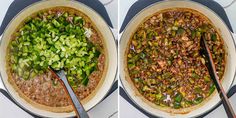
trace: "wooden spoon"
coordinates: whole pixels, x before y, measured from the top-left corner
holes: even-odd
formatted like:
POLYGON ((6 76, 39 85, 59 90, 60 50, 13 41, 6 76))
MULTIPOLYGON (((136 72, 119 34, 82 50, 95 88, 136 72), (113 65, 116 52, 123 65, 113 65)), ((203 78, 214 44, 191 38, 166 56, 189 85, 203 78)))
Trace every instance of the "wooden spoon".
POLYGON ((203 33, 200 40, 200 47, 201 45, 200 53, 202 56, 206 61, 206 63, 205 63, 208 69, 209 74, 215 85, 221 99, 226 112, 228 117, 231 118, 236 118, 235 114, 232 107, 224 90, 216 73, 216 71, 214 63, 209 49, 207 44, 205 40, 205 34, 203 33))

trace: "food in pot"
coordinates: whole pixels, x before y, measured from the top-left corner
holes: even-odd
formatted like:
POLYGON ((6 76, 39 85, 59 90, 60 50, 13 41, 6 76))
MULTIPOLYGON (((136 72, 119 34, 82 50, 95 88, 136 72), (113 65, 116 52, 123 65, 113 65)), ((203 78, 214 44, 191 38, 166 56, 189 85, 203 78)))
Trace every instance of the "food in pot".
POLYGON ((74 9, 65 7, 57 7, 50 9, 44 10, 34 14, 27 18, 18 28, 12 36, 12 38, 8 46, 7 61, 7 69, 9 80, 13 83, 23 96, 25 96, 29 99, 41 105, 52 107, 65 107, 70 105, 69 99, 62 86, 56 78, 54 78, 48 68, 50 67, 56 70, 64 69, 70 85, 71 85, 79 99, 82 100, 89 96, 94 91, 101 79, 104 71, 106 59, 102 37, 96 27, 86 15, 74 9))
POLYGON ((160 107, 165 107, 173 109, 189 108, 189 107, 197 105, 201 103, 211 95, 215 90, 215 86, 205 65, 206 62, 199 52, 200 48, 200 38, 203 33, 207 34, 206 39, 214 61, 217 73, 220 79, 222 79, 225 68, 225 52, 223 40, 217 30, 207 18, 199 12, 190 9, 176 8, 161 11, 146 19, 142 22, 130 38, 130 42, 126 53, 128 74, 140 94, 146 99, 160 107))

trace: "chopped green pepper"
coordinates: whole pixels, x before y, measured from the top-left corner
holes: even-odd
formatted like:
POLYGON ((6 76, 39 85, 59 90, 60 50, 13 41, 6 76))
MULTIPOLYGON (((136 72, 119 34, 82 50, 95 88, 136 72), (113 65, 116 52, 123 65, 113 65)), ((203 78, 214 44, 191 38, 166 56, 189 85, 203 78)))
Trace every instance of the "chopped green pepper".
POLYGON ((211 39, 212 41, 216 41, 217 39, 217 38, 216 34, 211 34, 211 39))
POLYGON ((195 73, 191 73, 193 74, 191 76, 196 79, 199 79, 201 77, 195 73))
POLYGON ((163 73, 162 78, 166 79, 171 78, 172 74, 171 72, 165 72, 167 73, 163 73))
POLYGON ((209 90, 209 95, 210 95, 214 92, 215 88, 215 87, 214 83, 213 86, 212 84, 209 90))
POLYGON ((90 74, 97 69, 98 59, 101 53, 101 48, 89 41, 89 37, 85 33, 92 31, 90 28, 86 28, 84 19, 81 16, 66 12, 59 16, 54 14, 49 14, 44 17, 41 15, 48 11, 44 11, 44 12, 37 14, 40 15, 33 18, 29 18, 26 22, 15 34, 17 36, 15 40, 12 40, 9 47, 13 48, 10 53, 11 53, 9 59, 11 60, 12 70, 25 80, 27 80, 45 72, 46 72, 49 66, 56 70, 64 69, 66 71, 69 82, 72 87, 76 87, 80 83, 86 86, 88 83, 90 74))
POLYGON ((162 95, 160 91, 157 95, 156 93, 156 99, 159 100, 162 98, 162 95))
POLYGON ((202 102, 203 101, 203 97, 197 97, 193 102, 194 104, 198 104, 202 102))
POLYGON ((179 27, 177 31, 177 33, 178 35, 182 35, 185 31, 183 28, 179 27))
POLYGON ((180 103, 182 99, 182 95, 179 93, 175 96, 175 100, 174 98, 175 102, 180 103))

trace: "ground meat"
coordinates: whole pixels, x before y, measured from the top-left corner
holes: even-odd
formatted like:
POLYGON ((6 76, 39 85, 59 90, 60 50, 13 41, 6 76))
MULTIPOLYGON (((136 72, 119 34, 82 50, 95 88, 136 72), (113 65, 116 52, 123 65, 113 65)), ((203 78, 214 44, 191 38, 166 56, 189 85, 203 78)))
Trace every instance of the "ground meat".
MULTIPOLYGON (((15 82, 17 86, 23 93, 25 95, 32 100, 40 104, 53 107, 59 107, 66 106, 70 105, 69 99, 61 83, 57 82, 56 83, 54 82, 58 80, 52 76, 51 72, 47 72, 42 75, 38 76, 37 76, 28 80, 23 80, 25 79, 20 78, 15 74, 13 72, 12 77, 13 81, 15 82)), ((98 70, 91 73, 89 77, 89 81, 87 86, 81 85, 79 85, 77 89, 74 89, 75 92, 78 98, 81 100, 85 98, 89 95, 90 95, 92 91, 96 88, 101 78, 102 73, 104 69, 105 55, 101 54, 98 61, 98 70)))
MULTIPOLYGON (((58 81, 55 85, 55 81, 57 81, 57 79, 52 76, 51 72, 46 72, 44 74, 28 80, 24 80, 24 79, 18 77, 17 75, 13 73, 12 75, 12 79, 13 79, 17 86, 23 93, 25 95, 32 100, 40 104, 53 107, 59 107, 66 106, 70 105, 69 99, 62 85, 58 81)), ((99 58, 98 66, 99 70, 92 72, 90 76, 89 77, 89 81, 87 86, 81 85, 76 89, 74 89, 75 92, 78 98, 81 100, 87 97, 97 86, 101 78, 102 73, 104 69, 105 55, 101 54, 99 58)))
POLYGON ((70 104, 68 100, 68 97, 63 88, 61 85, 62 84, 54 85, 53 84, 53 80, 56 79, 52 77, 51 72, 49 72, 42 75, 41 75, 26 81, 24 79, 20 78, 18 78, 14 73, 14 77, 13 75, 12 78, 15 82, 18 87, 23 93, 25 95, 31 99, 32 100, 40 104, 46 105, 49 106, 55 106, 53 107, 60 106, 67 106, 70 104))

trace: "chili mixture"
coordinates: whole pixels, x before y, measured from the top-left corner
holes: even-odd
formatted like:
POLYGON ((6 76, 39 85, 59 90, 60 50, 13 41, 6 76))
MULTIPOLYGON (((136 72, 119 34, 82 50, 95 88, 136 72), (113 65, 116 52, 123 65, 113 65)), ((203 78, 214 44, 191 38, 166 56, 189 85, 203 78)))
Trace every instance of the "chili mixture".
POLYGON ((198 12, 187 9, 177 8, 179 9, 170 9, 159 12, 147 19, 142 23, 139 26, 130 39, 129 48, 127 52, 127 66, 129 75, 138 91, 148 100, 159 106, 168 107, 176 109, 190 107, 199 104, 213 93, 215 89, 214 84, 210 77, 203 57, 199 54, 200 46, 200 37, 204 32, 206 35, 206 39, 216 67, 217 74, 221 80, 223 77, 225 66, 225 53, 223 41, 216 29, 207 18, 198 12))

